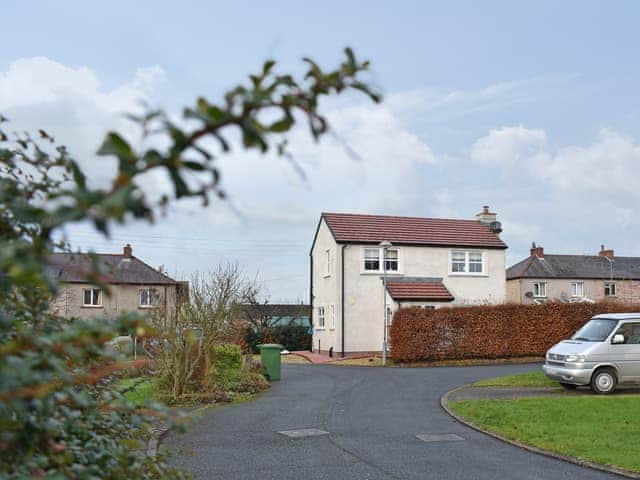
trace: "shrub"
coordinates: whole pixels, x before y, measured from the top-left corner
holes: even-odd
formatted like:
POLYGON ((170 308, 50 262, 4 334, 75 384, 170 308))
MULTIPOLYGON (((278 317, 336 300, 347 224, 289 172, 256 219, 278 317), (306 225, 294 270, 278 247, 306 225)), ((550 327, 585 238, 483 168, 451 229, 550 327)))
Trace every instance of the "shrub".
POLYGON ((640 305, 623 305, 609 302, 593 304, 582 303, 578 304, 550 303, 539 305, 508 305, 423 309, 418 307, 402 308, 395 313, 390 331, 391 350, 394 360, 404 362, 414 361, 477 358, 500 358, 530 356, 543 356, 552 345, 571 336, 575 331, 594 315, 601 313, 640 311, 640 305))
POLYGON ((211 356, 212 366, 217 369, 221 370, 240 369, 242 366, 242 355, 240 347, 238 345, 230 344, 221 344, 213 347, 212 349, 211 356))

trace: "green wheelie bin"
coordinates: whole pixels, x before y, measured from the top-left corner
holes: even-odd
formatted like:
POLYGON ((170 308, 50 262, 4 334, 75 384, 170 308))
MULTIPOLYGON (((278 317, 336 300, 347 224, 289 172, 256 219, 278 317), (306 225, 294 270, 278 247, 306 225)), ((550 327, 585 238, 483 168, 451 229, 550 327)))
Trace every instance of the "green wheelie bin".
POLYGON ((281 352, 284 347, 278 344, 261 344, 257 346, 260 348, 261 359, 265 372, 266 377, 271 381, 279 381, 281 378, 281 352))

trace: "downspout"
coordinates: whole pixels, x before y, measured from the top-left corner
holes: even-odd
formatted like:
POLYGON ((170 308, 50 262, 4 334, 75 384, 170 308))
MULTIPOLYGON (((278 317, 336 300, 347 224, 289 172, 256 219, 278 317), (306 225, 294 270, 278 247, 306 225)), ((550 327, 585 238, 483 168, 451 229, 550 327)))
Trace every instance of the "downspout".
MULTIPOLYGON (((314 314, 313 291, 313 256, 311 251, 309 255, 310 263, 310 278, 309 299, 309 303, 311 308, 310 315, 310 324, 311 332, 313 332, 314 321, 313 320, 314 314)), ((313 340, 312 338, 311 351, 313 351, 313 340)))
POLYGON ((344 255, 345 249, 348 245, 342 245, 341 252, 341 357, 345 358, 345 278, 344 255))

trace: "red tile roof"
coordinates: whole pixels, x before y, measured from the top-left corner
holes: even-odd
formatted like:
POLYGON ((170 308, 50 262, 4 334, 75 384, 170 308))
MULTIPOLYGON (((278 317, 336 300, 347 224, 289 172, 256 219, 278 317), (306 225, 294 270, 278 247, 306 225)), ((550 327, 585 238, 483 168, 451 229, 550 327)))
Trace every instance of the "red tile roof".
POLYGON ((410 300, 451 301, 455 299, 443 283, 439 280, 435 280, 417 281, 395 281, 393 280, 387 281, 387 289, 394 300, 410 300))
POLYGON ((475 220, 445 219, 373 215, 334 213, 324 213, 322 214, 337 242, 350 243, 376 243, 386 240, 393 243, 409 245, 459 246, 497 248, 507 248, 506 244, 487 225, 475 220))

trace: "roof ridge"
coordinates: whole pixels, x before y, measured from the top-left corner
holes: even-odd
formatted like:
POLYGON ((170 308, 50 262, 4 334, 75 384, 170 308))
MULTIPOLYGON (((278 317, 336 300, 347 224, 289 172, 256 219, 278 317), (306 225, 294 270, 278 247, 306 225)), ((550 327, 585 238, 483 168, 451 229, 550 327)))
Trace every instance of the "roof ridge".
POLYGON ((386 218, 405 219, 434 220, 455 221, 472 222, 477 223, 481 223, 479 220, 475 219, 460 218, 440 217, 428 217, 399 215, 379 214, 352 213, 350 212, 321 212, 321 216, 330 215, 352 216, 367 217, 381 217, 386 218))

